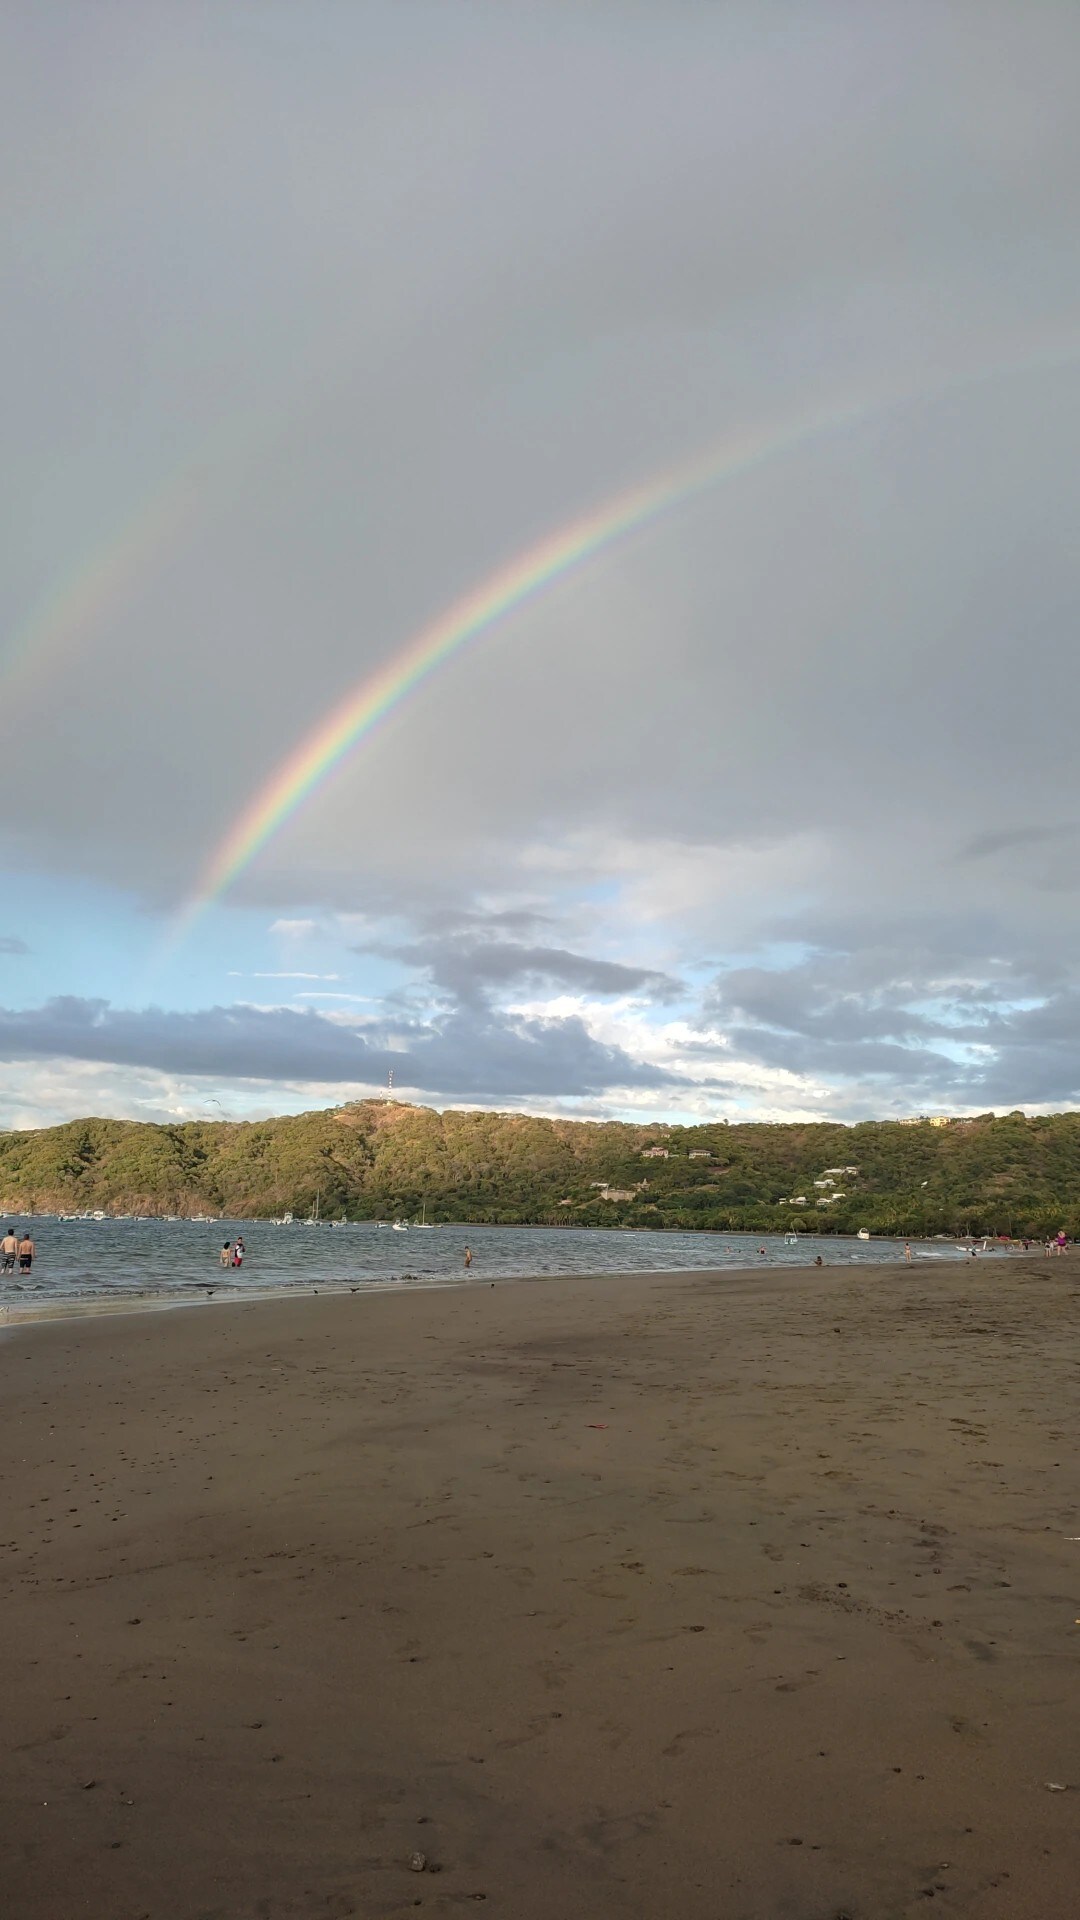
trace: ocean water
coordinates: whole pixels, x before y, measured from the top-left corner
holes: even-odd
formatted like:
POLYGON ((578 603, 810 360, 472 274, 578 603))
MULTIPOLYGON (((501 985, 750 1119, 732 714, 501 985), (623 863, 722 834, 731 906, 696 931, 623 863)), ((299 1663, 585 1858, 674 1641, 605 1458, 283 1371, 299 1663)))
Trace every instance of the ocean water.
MULTIPOLYGON (((799 1236, 796 1246, 775 1235, 497 1227, 450 1225, 401 1233, 369 1223, 334 1226, 235 1221, 59 1220, 49 1217, 29 1221, 37 1251, 31 1276, 0 1274, 0 1304, 27 1306, 65 1300, 120 1300, 126 1297, 192 1298, 211 1286, 216 1296, 328 1287, 415 1287, 518 1277, 813 1265, 818 1252, 828 1266, 903 1261, 902 1240, 799 1236), (219 1268, 220 1246, 239 1232, 246 1242, 246 1258, 240 1271, 219 1268), (463 1269, 466 1245, 474 1252, 471 1273, 463 1269)), ((917 1259, 952 1260, 970 1257, 950 1241, 912 1242, 917 1259)), ((12 1216, 18 1232, 25 1220, 12 1216)))

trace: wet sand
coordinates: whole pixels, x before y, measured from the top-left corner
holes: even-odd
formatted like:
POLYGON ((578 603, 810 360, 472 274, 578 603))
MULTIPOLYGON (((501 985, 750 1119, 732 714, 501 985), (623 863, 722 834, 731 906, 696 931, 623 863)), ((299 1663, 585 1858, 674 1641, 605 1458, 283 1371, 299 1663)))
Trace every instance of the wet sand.
POLYGON ((1080 1909, 1080 1506, 1075 1440, 1080 1256, 953 1265, 556 1281, 445 1291, 219 1305, 21 1329, 1 1340, 4 1747, 0 1909, 13 1920, 303 1920, 481 1911, 513 1920, 902 1920, 929 1912, 991 1920, 1070 1920, 1080 1909))

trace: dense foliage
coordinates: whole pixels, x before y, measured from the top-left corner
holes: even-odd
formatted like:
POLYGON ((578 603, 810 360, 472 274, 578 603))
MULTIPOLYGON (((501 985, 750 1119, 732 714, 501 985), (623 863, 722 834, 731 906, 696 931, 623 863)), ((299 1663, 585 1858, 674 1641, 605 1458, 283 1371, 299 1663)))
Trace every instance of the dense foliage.
POLYGON ((0 1210, 261 1216, 309 1213, 318 1197, 322 1217, 389 1218, 426 1209, 429 1220, 767 1230, 850 1232, 862 1226, 884 1233, 1080 1232, 1080 1114, 987 1116, 940 1125, 917 1123, 703 1125, 691 1128, 575 1122, 487 1112, 444 1112, 379 1101, 254 1123, 204 1122, 168 1125, 88 1119, 49 1129, 0 1135, 0 1210), (846 1169, 828 1189, 814 1186, 831 1169, 846 1169), (604 1198, 604 1183, 622 1198, 604 1198))

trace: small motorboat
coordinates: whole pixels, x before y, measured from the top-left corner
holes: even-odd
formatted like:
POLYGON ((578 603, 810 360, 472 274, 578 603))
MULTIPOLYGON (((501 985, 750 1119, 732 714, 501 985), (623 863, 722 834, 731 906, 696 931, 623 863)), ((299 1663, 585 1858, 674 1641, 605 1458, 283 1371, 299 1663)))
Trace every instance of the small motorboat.
POLYGON ((857 1237, 863 1241, 869 1241, 871 1237, 870 1231, 865 1228, 860 1228, 857 1233, 857 1237))

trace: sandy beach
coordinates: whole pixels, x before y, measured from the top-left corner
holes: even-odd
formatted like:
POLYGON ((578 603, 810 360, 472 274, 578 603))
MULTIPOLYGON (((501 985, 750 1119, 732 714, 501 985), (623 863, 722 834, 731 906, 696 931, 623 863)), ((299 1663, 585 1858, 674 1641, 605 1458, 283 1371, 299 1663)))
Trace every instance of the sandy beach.
POLYGON ((870 1269, 558 1280, 456 1290, 233 1303, 20 1328, 1 1340, 4 1759, 0 1906, 12 1920, 341 1920, 345 1916, 500 1914, 511 1920, 903 1920, 930 1911, 982 1920, 1071 1920, 1080 1908, 1080 1513, 1075 1424, 1080 1256, 870 1269))

